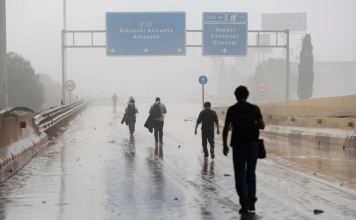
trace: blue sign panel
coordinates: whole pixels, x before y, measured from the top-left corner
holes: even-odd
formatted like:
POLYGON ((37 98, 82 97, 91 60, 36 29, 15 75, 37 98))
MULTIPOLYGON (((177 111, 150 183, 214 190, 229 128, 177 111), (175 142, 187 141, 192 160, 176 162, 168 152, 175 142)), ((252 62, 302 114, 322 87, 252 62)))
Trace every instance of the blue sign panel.
POLYGON ((200 84, 204 85, 208 82, 208 78, 206 76, 203 76, 199 77, 199 80, 200 84))
POLYGON ((185 56, 186 52, 186 16, 185 12, 172 12, 150 13, 128 13, 124 12, 114 13, 106 13, 106 30, 107 46, 106 50, 107 56, 135 56, 166 55, 185 56))
POLYGON ((203 13, 203 56, 247 56, 248 28, 248 14, 244 12, 244 13, 235 12, 233 13, 218 13, 209 12, 207 13, 203 13))

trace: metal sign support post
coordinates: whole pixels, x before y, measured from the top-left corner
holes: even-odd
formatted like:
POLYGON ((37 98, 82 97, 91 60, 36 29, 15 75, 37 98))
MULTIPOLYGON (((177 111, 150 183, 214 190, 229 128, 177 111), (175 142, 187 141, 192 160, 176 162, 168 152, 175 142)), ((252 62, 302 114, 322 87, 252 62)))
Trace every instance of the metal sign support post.
POLYGON ((6 1, 4 0, 0 0, 0 110, 7 108, 8 104, 7 87, 7 59, 6 38, 6 1))
POLYGON ((66 36, 66 31, 64 30, 62 30, 61 37, 62 42, 61 49, 62 67, 62 99, 64 106, 66 103, 66 93, 65 89, 66 75, 66 57, 67 59, 66 52, 66 45, 65 40, 66 36))
POLYGON ((202 97, 203 111, 204 109, 204 84, 202 84, 202 97))
POLYGON ((66 23, 67 25, 66 16, 66 0, 63 0, 63 29, 61 33, 61 48, 62 66, 62 98, 64 106, 66 103, 66 94, 65 85, 67 74, 67 52, 66 47, 65 47, 67 43, 66 38, 67 40, 66 31, 66 23))

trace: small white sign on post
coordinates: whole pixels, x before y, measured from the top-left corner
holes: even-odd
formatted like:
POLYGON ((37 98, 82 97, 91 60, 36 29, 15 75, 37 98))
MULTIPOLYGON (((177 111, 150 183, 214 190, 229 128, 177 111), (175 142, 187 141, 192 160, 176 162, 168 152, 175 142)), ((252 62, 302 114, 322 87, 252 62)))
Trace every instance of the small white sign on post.
POLYGON ((65 84, 65 88, 67 91, 71 91, 70 92, 74 90, 76 86, 74 81, 70 80, 69 80, 68 81, 67 80, 65 84))
POLYGON ((267 91, 268 86, 267 85, 266 83, 262 82, 261 82, 257 84, 257 90, 262 93, 267 91))
POLYGON ((72 96, 71 98, 72 94, 71 93, 75 88, 76 86, 74 81, 70 80, 66 81, 65 85, 65 89, 70 92, 69 96, 70 104, 72 100, 71 101, 72 96))

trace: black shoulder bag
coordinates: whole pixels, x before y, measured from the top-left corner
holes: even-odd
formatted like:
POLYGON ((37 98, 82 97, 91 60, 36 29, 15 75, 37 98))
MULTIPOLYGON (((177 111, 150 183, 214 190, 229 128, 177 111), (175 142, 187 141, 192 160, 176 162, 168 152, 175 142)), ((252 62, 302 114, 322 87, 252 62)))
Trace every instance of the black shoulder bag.
POLYGON ((259 151, 258 156, 259 159, 263 159, 266 158, 266 152, 263 139, 259 139, 258 142, 259 151))

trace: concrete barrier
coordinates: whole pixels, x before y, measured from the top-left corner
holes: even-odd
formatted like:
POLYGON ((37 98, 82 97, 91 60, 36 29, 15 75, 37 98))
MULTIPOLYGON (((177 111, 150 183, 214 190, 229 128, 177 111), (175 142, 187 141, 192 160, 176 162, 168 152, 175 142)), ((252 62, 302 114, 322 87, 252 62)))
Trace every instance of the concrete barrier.
MULTIPOLYGON (((257 104, 260 108, 266 123, 266 129, 260 134, 273 135, 304 141, 310 141, 319 144, 327 144, 356 149, 356 133, 355 129, 356 119, 356 95, 346 96, 325 98, 293 101, 270 103, 259 103, 257 104), (349 126, 348 122, 352 123, 351 127, 349 126)), ((226 113, 228 107, 212 108, 216 110, 220 120, 225 120, 225 115, 220 113, 226 113)))
POLYGON ((32 114, 28 115, 15 117, 5 118, 0 114, 0 183, 12 175, 28 163, 38 150, 44 146, 48 145, 48 139, 46 133, 38 133, 35 128, 33 118, 36 114, 32 114))
POLYGON ((52 128, 63 120, 70 118, 69 116, 77 112, 87 106, 90 102, 79 101, 63 106, 61 106, 50 109, 39 114, 32 113, 21 116, 14 116, 7 111, 0 112, 0 182, 4 181, 23 167, 37 154, 40 149, 48 145, 48 137, 45 132, 49 129, 52 128))
POLYGON ((264 119, 266 123, 266 129, 260 133, 263 134, 275 135, 294 139, 298 139, 304 141, 309 141, 314 142, 318 144, 325 144, 338 146, 342 146, 354 148, 356 144, 354 136, 356 136, 356 132, 354 126, 349 127, 349 122, 353 122, 353 126, 356 119, 346 118, 339 118, 317 117, 289 117, 285 118, 281 117, 280 118, 268 119, 267 115, 264 115, 264 119), (322 121, 318 124, 318 119, 322 121))
POLYGON ((302 116, 311 117, 315 116, 324 117, 339 117, 356 116, 356 95, 351 95, 349 96, 331 97, 325 98, 302 100, 290 101, 284 102, 260 103, 256 104, 260 107, 262 113, 267 115, 282 116, 288 117, 289 116, 302 116))

